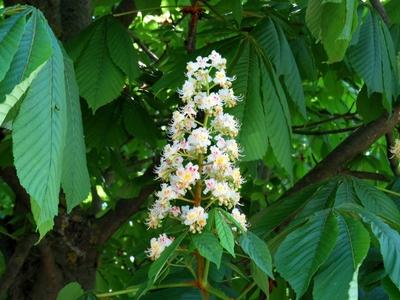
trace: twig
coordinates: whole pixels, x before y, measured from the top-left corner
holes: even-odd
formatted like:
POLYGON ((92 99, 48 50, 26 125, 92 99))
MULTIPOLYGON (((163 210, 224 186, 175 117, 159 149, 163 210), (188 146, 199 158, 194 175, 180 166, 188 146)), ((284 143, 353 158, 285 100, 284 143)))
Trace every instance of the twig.
POLYGON ((313 122, 307 123, 303 125, 298 125, 292 126, 292 129, 301 129, 313 127, 336 120, 341 119, 347 120, 352 119, 354 119, 356 114, 354 113, 349 113, 341 115, 336 115, 331 117, 324 120, 313 122))
POLYGON ((186 48, 188 53, 193 53, 196 48, 196 39, 197 25, 199 18, 200 14, 204 11, 203 10, 200 6, 197 6, 197 0, 192 0, 192 5, 183 9, 182 10, 183 13, 189 13, 191 14, 191 18, 189 22, 188 34, 186 42, 186 48))
POLYGON ((350 131, 353 131, 361 127, 361 125, 357 125, 359 126, 355 126, 337 129, 328 130, 314 131, 308 130, 304 130, 294 129, 292 132, 296 134, 309 135, 316 135, 335 134, 342 133, 350 131))
POLYGON ((7 265, 6 271, 3 275, 0 280, 0 299, 3 298, 21 269, 30 251, 34 244, 37 240, 37 234, 30 234, 18 242, 14 252, 7 265))
POLYGON ((363 171, 352 171, 354 170, 345 169, 340 173, 353 176, 358 178, 365 179, 381 181, 385 182, 389 182, 391 181, 389 177, 383 174, 376 173, 363 171))
POLYGON ((385 9, 379 0, 370 0, 370 2, 372 6, 377 12, 381 17, 384 22, 388 25, 390 22, 390 20, 385 10, 385 9))
POLYGON ((298 191, 311 184, 324 181, 338 174, 345 167, 347 163, 354 159, 358 155, 369 148, 376 140, 394 128, 400 120, 400 104, 394 108, 392 116, 388 119, 386 114, 374 121, 362 127, 355 131, 349 136, 331 152, 314 168, 309 172, 284 194, 282 198, 288 195, 298 191))

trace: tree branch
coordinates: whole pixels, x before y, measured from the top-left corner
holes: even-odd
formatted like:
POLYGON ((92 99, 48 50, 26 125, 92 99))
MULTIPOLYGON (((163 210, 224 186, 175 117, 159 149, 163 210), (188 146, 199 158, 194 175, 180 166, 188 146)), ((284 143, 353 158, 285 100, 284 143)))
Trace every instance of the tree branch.
POLYGON ((361 127, 362 126, 353 126, 351 127, 342 128, 338 129, 326 130, 315 131, 309 130, 305 130, 293 129, 293 131, 291 131, 295 134, 308 135, 318 135, 333 134, 342 133, 350 131, 353 131, 361 127))
POLYGON ((385 10, 385 9, 379 0, 370 0, 370 2, 372 6, 377 12, 381 17, 386 24, 388 25, 390 21, 388 16, 385 10))
POLYGON ((340 173, 346 165, 349 162, 355 158, 359 154, 366 150, 379 138, 394 128, 400 120, 400 104, 394 108, 392 116, 388 119, 386 114, 378 119, 358 129, 349 136, 329 154, 316 166, 301 179, 290 189, 285 193, 283 197, 298 191, 311 184, 324 181, 340 173))
POLYGON ((348 120, 352 120, 354 119, 358 120, 355 113, 347 113, 345 114, 339 115, 335 115, 329 118, 322 120, 314 122, 307 123, 303 125, 296 125, 292 126, 292 129, 303 129, 313 127, 315 127, 322 124, 331 122, 332 121, 340 119, 348 120))
POLYGON ((122 224, 126 222, 134 213, 138 212, 141 206, 150 195, 155 189, 155 186, 149 186, 144 188, 143 188, 137 197, 133 199, 125 200, 120 200, 117 204, 115 209, 109 212, 97 222, 98 236, 97 244, 101 245, 104 244, 119 228, 122 224))
POLYGON ((13 283, 15 279, 22 267, 30 251, 34 244, 37 240, 37 234, 30 234, 18 242, 16 247, 14 253, 8 262, 7 267, 5 272, 0 280, 0 299, 2 299, 6 294, 8 290, 13 283))

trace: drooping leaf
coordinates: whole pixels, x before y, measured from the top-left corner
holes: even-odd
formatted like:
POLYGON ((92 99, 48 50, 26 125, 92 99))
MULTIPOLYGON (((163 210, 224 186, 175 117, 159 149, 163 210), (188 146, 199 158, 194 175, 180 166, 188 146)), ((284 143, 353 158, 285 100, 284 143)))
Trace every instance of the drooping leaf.
POLYGON ((307 26, 317 41, 321 41, 328 56, 328 62, 331 63, 337 62, 342 60, 351 41, 353 32, 354 32, 357 26, 357 1, 353 0, 327 1, 312 0, 308 2, 306 13, 306 22, 307 26), (331 22, 332 19, 336 20, 335 22, 331 22))
POLYGON ((223 250, 215 235, 209 232, 202 232, 204 233, 193 235, 192 240, 197 250, 199 251, 200 255, 204 257, 215 264, 219 268, 221 261, 223 250))
POLYGON ((271 19, 267 19, 267 20, 258 25, 255 30, 263 31, 258 34, 258 42, 262 48, 264 48, 268 56, 274 64, 278 75, 283 77, 283 83, 288 91, 290 98, 296 106, 299 112, 305 117, 306 115, 304 93, 299 72, 294 57, 284 33, 281 27, 271 19))
POLYGON ((62 52, 55 37, 51 36, 53 54, 33 81, 22 104, 13 128, 13 144, 15 165, 20 182, 29 194, 36 205, 34 216, 41 237, 46 233, 53 221, 54 216, 58 214, 58 202, 62 167, 63 153, 65 142, 67 122, 67 111, 64 78, 64 66, 62 52))
POLYGON ((326 261, 321 267, 314 280, 314 285, 313 294, 315 299, 333 299, 341 300, 343 299, 358 300, 358 271, 362 263, 368 252, 370 240, 368 231, 363 226, 361 222, 356 219, 343 215, 336 215, 338 223, 339 233, 335 247, 326 261))
POLYGON ((221 246, 226 249, 229 253, 235 256, 234 247, 234 238, 231 227, 228 225, 225 219, 222 215, 220 211, 216 211, 215 218, 215 224, 217 232, 220 242, 221 246))
POLYGON ((357 196, 362 204, 366 209, 374 214, 382 217, 387 220, 396 224, 400 225, 400 214, 399 210, 393 200, 381 191, 380 191, 375 187, 360 179, 353 178, 354 189, 357 196))
POLYGON ((267 275, 273 278, 272 265, 272 259, 268 248, 265 242, 253 233, 249 231, 240 236, 240 244, 244 252, 248 254, 251 259, 257 266, 259 268, 267 275))
POLYGON ((249 161, 259 159, 265 155, 268 146, 266 122, 263 109, 260 92, 260 71, 259 69, 260 63, 254 48, 248 42, 244 41, 240 49, 240 55, 238 60, 233 67, 231 73, 238 77, 234 84, 234 89, 235 93, 244 97, 243 101, 239 102, 233 112, 241 123, 241 127, 239 137, 239 141, 244 149, 244 159, 249 161))
POLYGON ((286 279, 296 292, 296 299, 298 299, 306 292, 312 277, 318 269, 325 261, 334 247, 338 232, 336 217, 330 213, 318 214, 310 218, 308 222, 288 235, 279 247, 275 256, 275 263, 278 271, 284 279, 286 279))
POLYGON ((373 214, 366 211, 362 211, 361 213, 366 223, 370 223, 372 231, 378 240, 380 245, 380 251, 382 255, 385 269, 387 273, 395 285, 400 289, 400 234, 385 223, 383 221, 380 217, 378 217, 373 214))
POLYGON ((397 96, 398 92, 398 80, 397 67, 393 42, 387 27, 376 13, 370 12, 366 17, 364 22, 361 27, 358 42, 353 46, 349 48, 348 56, 351 64, 355 71, 364 81, 368 89, 369 96, 374 92, 383 93, 382 104, 387 110, 391 110, 392 104, 392 98, 397 96))
POLYGON ((12 61, 7 73, 2 81, 0 81, 0 102, 3 102, 7 94, 11 93, 15 86, 26 78, 41 65, 48 60, 52 53, 51 40, 46 27, 47 25, 44 19, 42 19, 41 14, 36 10, 32 10, 30 17, 24 28, 24 32, 18 47, 17 51, 13 57, 12 61))
MULTIPOLYGON (((88 33, 83 31, 82 35, 84 40, 87 41, 85 46, 75 53, 77 57, 74 61, 77 81, 79 87, 80 95, 86 99, 90 107, 95 110, 115 99, 121 93, 124 83, 124 76, 122 71, 113 61, 110 54, 107 38, 108 18, 103 17, 90 26, 87 30, 90 34, 90 38, 87 37, 88 33)), ((78 42, 78 47, 82 47, 78 42)), ((73 48, 71 51, 74 52, 73 48)))
POLYGON ((251 272, 253 279, 256 283, 259 288, 267 295, 269 294, 269 279, 267 275, 253 262, 250 263, 251 272))
POLYGON ((110 55, 113 61, 131 80, 139 76, 138 59, 131 40, 127 31, 118 21, 111 17, 107 18, 107 44, 110 55))
POLYGON ((84 140, 82 121, 82 116, 80 107, 78 87, 75 78, 73 64, 71 60, 67 57, 65 52, 64 61, 65 70, 64 70, 66 94, 67 120, 67 129, 66 136, 67 142, 64 149, 61 184, 66 195, 67 207, 69 212, 77 205, 88 196, 90 189, 90 180, 87 167, 86 154, 86 150, 84 140))
POLYGON ((24 30, 25 22, 25 18, 26 12, 21 13, 13 16, 0 23, 0 81, 3 79, 10 66, 13 57, 17 51, 24 30))

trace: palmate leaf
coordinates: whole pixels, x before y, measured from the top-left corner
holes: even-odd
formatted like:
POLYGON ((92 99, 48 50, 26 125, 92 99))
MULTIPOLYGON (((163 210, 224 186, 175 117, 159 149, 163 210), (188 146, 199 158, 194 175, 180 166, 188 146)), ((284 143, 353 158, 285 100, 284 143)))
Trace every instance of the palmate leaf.
POLYGON ((47 25, 45 21, 37 10, 33 10, 30 12, 30 16, 25 26, 23 35, 19 44, 18 49, 14 56, 8 71, 4 78, 0 83, 0 103, 3 102, 7 94, 11 93, 15 86, 25 79, 35 70, 41 65, 48 60, 52 53, 51 40, 46 28, 47 25))
POLYGON ((358 198, 364 207, 369 211, 375 215, 379 216, 395 224, 400 225, 400 214, 399 210, 393 200, 381 191, 375 187, 362 180, 356 178, 352 178, 355 192, 358 198))
POLYGON ((358 300, 358 271, 360 266, 368 252, 370 240, 368 231, 364 227, 361 222, 345 215, 336 215, 338 223, 339 233, 335 247, 326 261, 321 267, 314 279, 314 285, 313 294, 315 299, 343 300, 345 299, 358 300))
POLYGON ((254 30, 260 32, 253 35, 258 36, 257 41, 266 52, 267 56, 270 58, 276 69, 277 75, 283 77, 283 83, 286 87, 291 99, 304 118, 306 115, 304 93, 298 68, 292 52, 283 31, 280 26, 271 19, 268 19, 260 23, 254 30))
POLYGON ((79 95, 79 90, 75 78, 73 64, 71 60, 67 58, 65 52, 64 59, 64 68, 66 95, 67 117, 67 127, 66 140, 68 141, 65 146, 63 158, 62 175, 61 185, 66 195, 67 207, 69 212, 77 205, 88 196, 90 189, 90 181, 86 159, 86 152, 84 140, 82 121, 82 116, 80 108, 79 95))
POLYGON ((370 12, 366 17, 364 22, 361 27, 358 42, 353 46, 349 48, 348 56, 350 63, 356 72, 364 81, 368 89, 369 96, 374 92, 382 93, 383 97, 382 104, 387 110, 391 110, 392 104, 392 98, 397 96, 398 92, 398 81, 397 66, 395 56, 395 52, 392 39, 389 30, 382 20, 375 13, 370 12))
POLYGON ((357 26, 357 1, 353 0, 323 1, 317 0, 309 0, 306 12, 306 23, 313 36, 319 41, 321 41, 328 56, 328 63, 334 63, 342 60, 351 41, 353 32, 354 32, 357 26), (333 18, 337 22, 330 22, 333 18))
POLYGON ((260 61, 254 48, 246 39, 242 43, 238 60, 234 65, 231 73, 238 77, 234 84, 234 90, 236 94, 244 96, 244 100, 238 103, 237 107, 233 111, 234 115, 241 121, 241 127, 239 137, 239 141, 244 149, 244 159, 249 161, 262 158, 266 152, 268 146, 267 131, 267 127, 261 99, 260 88, 260 61))
POLYGON ((306 292, 312 277, 318 269, 328 257, 334 247, 338 232, 336 217, 330 212, 316 214, 316 215, 310 218, 308 222, 288 235, 279 247, 276 253, 275 258, 276 267, 281 276, 288 281, 296 293, 296 299, 298 299, 306 292))
POLYGON ((21 106, 13 127, 13 139, 14 159, 18 177, 22 185, 32 198, 32 208, 35 220, 41 236, 47 232, 53 223, 53 219, 58 211, 58 201, 60 186, 63 155, 67 124, 67 112, 64 79, 64 70, 63 55, 56 39, 50 31, 49 33, 53 55, 33 81, 21 106))
POLYGON ((21 13, 13 16, 0 23, 0 81, 3 79, 10 66, 12 59, 16 52, 18 48, 24 29, 26 12, 21 13))
MULTIPOLYGON (((95 110, 115 99, 120 93, 123 87, 125 78, 122 70, 116 65, 111 57, 108 45, 107 28, 109 23, 107 17, 103 17, 94 23, 80 35, 83 39, 79 43, 79 36, 77 41, 74 45, 78 49, 69 48, 73 55, 75 66, 77 82, 79 87, 80 95, 86 99, 90 107, 95 110)), ((119 44, 117 44, 112 47, 119 47, 119 44)))
POLYGON ((241 129, 239 135, 239 141, 244 150, 244 159, 249 161, 260 159, 265 155, 269 143, 278 162, 291 177, 292 175, 290 113, 285 95, 281 85, 268 59, 263 53, 261 46, 257 43, 253 37, 246 37, 240 43, 239 48, 233 50, 238 52, 231 64, 229 72, 235 75, 238 79, 234 81, 234 90, 236 94, 243 96, 243 101, 239 102, 233 113, 241 123, 241 129))
POLYGON ((383 257, 384 267, 390 278, 396 286, 400 289, 400 234, 388 225, 380 218, 365 210, 361 210, 360 213, 366 223, 370 224, 373 233, 379 241, 380 247, 380 251, 383 257))

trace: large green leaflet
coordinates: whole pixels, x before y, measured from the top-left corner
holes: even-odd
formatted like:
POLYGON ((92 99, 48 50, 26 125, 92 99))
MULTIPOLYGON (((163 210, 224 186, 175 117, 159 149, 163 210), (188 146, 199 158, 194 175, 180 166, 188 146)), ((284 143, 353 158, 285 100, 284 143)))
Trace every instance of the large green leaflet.
POLYGON ((8 71, 4 78, 0 83, 0 102, 3 102, 7 94, 9 94, 14 88, 14 87, 26 78, 41 65, 48 60, 52 52, 51 41, 46 28, 47 25, 45 20, 39 15, 40 13, 36 10, 32 10, 30 17, 25 26, 24 32, 17 51, 14 56, 8 71))
POLYGON ((293 54, 283 31, 279 25, 271 19, 268 19, 260 23, 254 30, 259 33, 254 35, 258 37, 256 38, 261 47, 266 51, 267 55, 275 66, 277 74, 278 75, 283 77, 283 83, 286 87, 291 99, 296 106, 299 112, 305 117, 306 115, 304 93, 300 76, 293 54))
POLYGON ((350 63, 359 76, 362 78, 367 86, 369 95, 374 92, 383 93, 383 105, 387 110, 391 110, 392 104, 392 98, 397 96, 398 92, 398 76, 395 52, 391 35, 387 27, 376 13, 370 12, 361 26, 358 41, 354 46, 350 47, 348 55, 350 63))
POLYGON ((328 56, 328 62, 331 63, 337 62, 342 60, 351 41, 353 32, 354 32, 357 26, 357 1, 353 0, 323 1, 317 0, 309 0, 306 13, 306 23, 311 32, 316 39, 321 41, 328 56), (335 22, 330 21, 334 18, 335 22))
POLYGON ((41 236, 45 235, 58 212, 58 202, 61 178, 63 155, 67 125, 67 112, 65 88, 63 55, 55 37, 49 31, 53 55, 33 81, 21 106, 13 127, 13 144, 15 165, 17 170, 18 177, 22 185, 32 197, 34 217, 41 236))
POLYGON ((334 247, 338 232, 336 217, 331 212, 314 215, 306 224, 305 224, 288 235, 279 247, 275 256, 275 261, 278 272, 285 278, 296 292, 296 299, 298 299, 306 292, 312 277, 329 255, 334 247))
POLYGON ((66 140, 68 141, 65 146, 63 159, 62 174, 62 187, 66 195, 67 205, 68 211, 70 211, 83 200, 87 197, 90 191, 90 180, 87 168, 86 155, 81 114, 79 98, 79 90, 75 78, 73 64, 71 60, 64 55, 66 97, 67 115, 67 127, 66 140))
POLYGON ((400 234, 385 223, 384 223, 382 219, 366 211, 361 212, 365 222, 370 224, 372 231, 378 240, 380 245, 380 251, 382 255, 385 269, 393 283, 400 289, 400 234))
POLYGON ((3 79, 10 66, 12 59, 18 48, 24 30, 25 20, 25 13, 21 13, 11 17, 3 22, 0 26, 0 81, 3 79))
POLYGON ((360 266, 368 252, 370 240, 368 231, 364 227, 361 222, 345 215, 336 215, 338 223, 339 233, 335 247, 326 261, 321 267, 314 279, 314 286, 313 293, 315 299, 340 300, 348 299, 353 300, 358 300, 358 271, 360 266))
POLYGON ((232 63, 230 72, 238 78, 234 83, 234 89, 235 93, 244 97, 243 101, 239 102, 233 112, 242 124, 239 136, 239 140, 244 149, 244 159, 249 161, 263 158, 270 143, 273 152, 278 162, 291 177, 292 175, 290 114, 285 94, 282 87, 268 59, 263 53, 262 46, 257 43, 253 37, 247 37, 242 40, 237 53, 237 59, 232 63))
POLYGON ((124 73, 131 78, 134 78, 138 70, 137 61, 132 44, 128 35, 124 28, 111 17, 105 17, 98 20, 82 33, 75 42, 69 47, 69 51, 72 55, 75 63, 77 80, 80 90, 80 95, 86 99, 90 107, 95 110, 117 98, 122 90, 125 80, 124 73))

